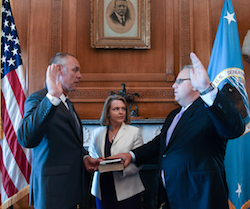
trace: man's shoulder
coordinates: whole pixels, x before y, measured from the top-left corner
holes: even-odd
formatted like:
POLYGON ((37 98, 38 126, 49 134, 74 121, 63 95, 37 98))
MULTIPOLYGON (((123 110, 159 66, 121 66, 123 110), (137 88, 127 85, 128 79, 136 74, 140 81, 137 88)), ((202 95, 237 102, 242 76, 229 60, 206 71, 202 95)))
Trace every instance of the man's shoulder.
POLYGON ((47 88, 43 88, 45 89, 42 89, 38 91, 31 94, 26 100, 26 102, 32 101, 35 100, 42 100, 46 95, 48 91, 47 92, 47 88))
POLYGON ((114 11, 113 13, 111 13, 109 17, 114 20, 118 20, 118 19, 114 11))
POLYGON ((44 97, 47 93, 47 91, 48 93, 47 88, 43 88, 45 89, 42 89, 31 94, 29 97, 44 97))

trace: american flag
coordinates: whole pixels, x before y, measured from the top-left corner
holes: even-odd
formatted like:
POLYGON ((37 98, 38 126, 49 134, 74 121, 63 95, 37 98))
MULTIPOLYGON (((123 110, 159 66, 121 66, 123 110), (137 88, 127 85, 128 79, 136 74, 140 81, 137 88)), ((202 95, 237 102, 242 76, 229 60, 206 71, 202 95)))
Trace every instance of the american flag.
POLYGON ((26 98, 25 81, 24 69, 22 63, 20 46, 18 36, 11 10, 9 0, 2 0, 2 21, 1 44, 1 116, 3 124, 3 139, 0 139, 0 204, 2 209, 8 207, 27 194, 31 167, 31 151, 20 146, 17 139, 17 131, 23 117, 24 111, 24 102, 26 98))

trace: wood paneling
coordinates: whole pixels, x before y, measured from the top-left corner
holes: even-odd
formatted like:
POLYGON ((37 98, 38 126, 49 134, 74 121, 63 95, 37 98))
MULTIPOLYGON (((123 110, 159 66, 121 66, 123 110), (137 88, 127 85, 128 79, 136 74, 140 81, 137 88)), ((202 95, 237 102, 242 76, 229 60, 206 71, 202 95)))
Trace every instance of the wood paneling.
MULTIPOLYGON (((207 68, 211 51, 218 25, 224 0, 163 0, 151 1, 151 50, 119 49, 94 49, 90 47, 90 0, 45 0, 41 1, 23 0, 15 0, 12 5, 20 40, 24 66, 26 70, 28 89, 30 94, 44 87, 45 83, 45 75, 48 63, 52 55, 59 51, 64 51, 75 55, 79 61, 82 69, 82 78, 77 91, 71 94, 72 99, 75 103, 76 108, 82 119, 99 118, 103 103, 110 91, 117 91, 121 89, 121 83, 125 83, 128 93, 139 93, 141 97, 135 98, 138 103, 139 113, 143 118, 154 118, 165 117, 176 105, 173 99, 171 88, 176 75, 183 65, 190 64, 189 53, 194 50, 207 68)), ((248 10, 250 4, 249 0, 232 0, 238 22, 241 45, 249 27, 250 14, 248 10)), ((250 64, 243 60, 244 69, 246 73, 246 83, 248 92, 250 92, 249 76, 250 64)))

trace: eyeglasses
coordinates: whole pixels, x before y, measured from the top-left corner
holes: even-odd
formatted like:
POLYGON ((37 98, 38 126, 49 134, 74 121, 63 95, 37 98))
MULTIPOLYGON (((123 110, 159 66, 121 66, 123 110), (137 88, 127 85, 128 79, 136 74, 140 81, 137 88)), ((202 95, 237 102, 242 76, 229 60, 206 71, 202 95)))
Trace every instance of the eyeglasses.
POLYGON ((174 83, 179 84, 180 84, 184 81, 186 80, 190 80, 190 78, 184 78, 182 79, 176 79, 174 83))

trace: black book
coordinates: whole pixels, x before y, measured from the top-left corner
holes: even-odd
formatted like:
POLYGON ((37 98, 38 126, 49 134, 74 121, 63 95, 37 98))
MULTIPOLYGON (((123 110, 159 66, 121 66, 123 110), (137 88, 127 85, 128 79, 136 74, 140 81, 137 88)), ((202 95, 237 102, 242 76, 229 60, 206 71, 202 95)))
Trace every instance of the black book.
POLYGON ((122 159, 112 159, 110 160, 105 160, 99 163, 99 172, 101 173, 113 171, 122 171, 124 168, 124 164, 122 163, 122 159))

